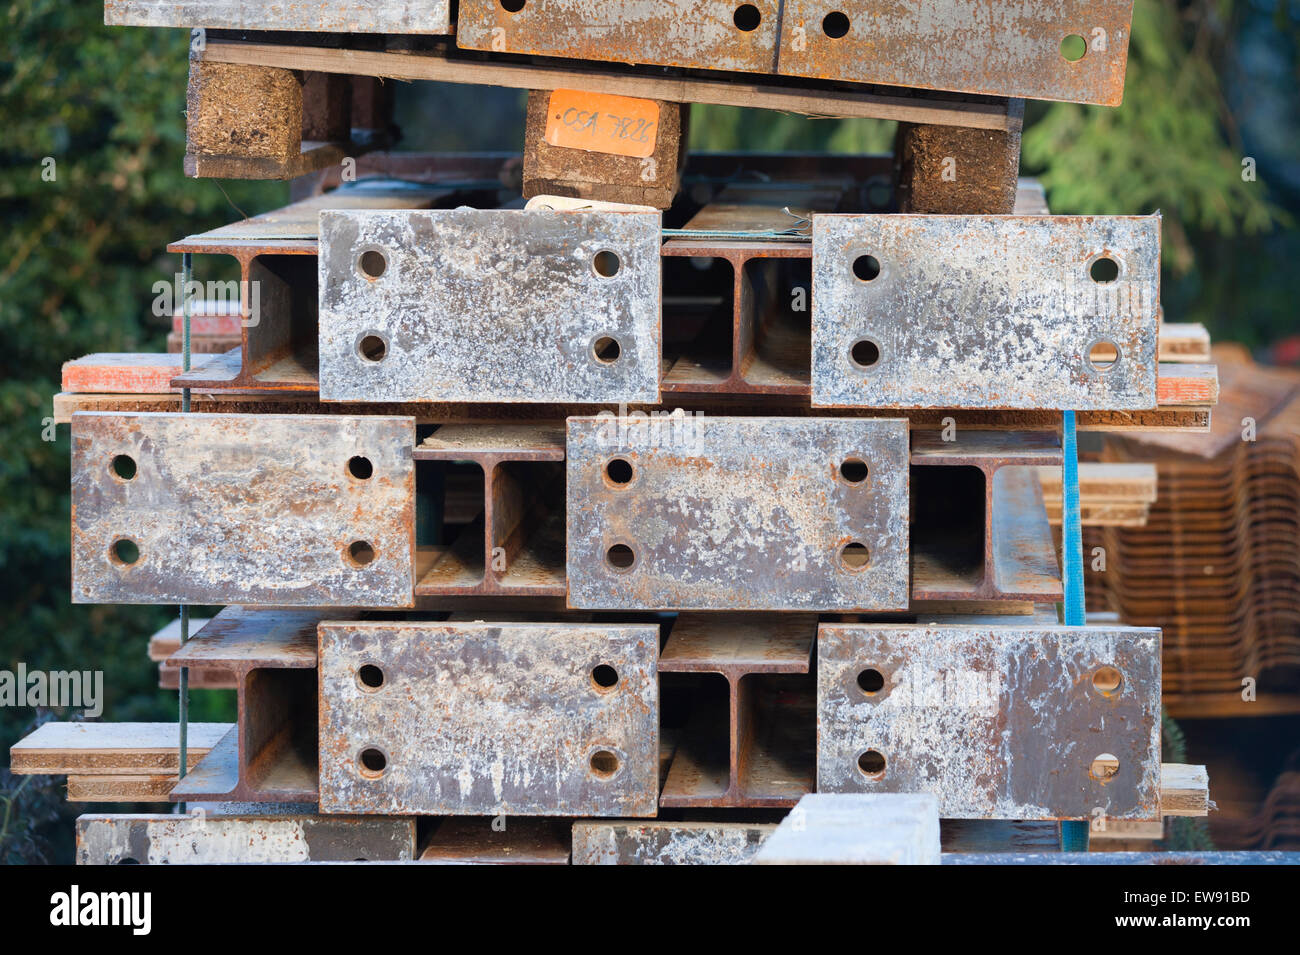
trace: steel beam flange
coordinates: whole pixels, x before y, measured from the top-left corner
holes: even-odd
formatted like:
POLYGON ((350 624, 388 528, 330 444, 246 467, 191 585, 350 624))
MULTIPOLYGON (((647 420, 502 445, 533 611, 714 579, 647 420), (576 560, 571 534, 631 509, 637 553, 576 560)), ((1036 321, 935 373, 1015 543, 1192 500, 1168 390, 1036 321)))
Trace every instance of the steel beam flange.
POLYGON ((813 217, 812 404, 817 407, 1004 409, 1148 410, 1156 407, 1160 242, 1160 217, 826 215, 813 217))
POLYGON ((1158 819, 1160 815, 1160 631, 1151 628, 1034 626, 943 622, 924 624, 822 624, 818 641, 818 792, 933 792, 943 818, 1040 819, 1158 819))
POLYGON ((567 451, 567 567, 570 607, 590 609, 828 610, 899 610, 908 607, 908 427, 905 419, 708 418, 681 414, 659 418, 602 416, 569 419, 567 451))
POLYGON ((658 626, 519 623, 430 623, 410 622, 325 622, 320 627, 320 805, 323 812, 402 813, 458 815, 654 816, 657 808, 659 712, 656 662, 659 646, 658 626))
POLYGON ((660 215, 650 214, 457 209, 447 210, 326 211, 320 215, 319 391, 323 400, 381 402, 436 401, 503 402, 657 402, 659 398, 660 322, 660 215))

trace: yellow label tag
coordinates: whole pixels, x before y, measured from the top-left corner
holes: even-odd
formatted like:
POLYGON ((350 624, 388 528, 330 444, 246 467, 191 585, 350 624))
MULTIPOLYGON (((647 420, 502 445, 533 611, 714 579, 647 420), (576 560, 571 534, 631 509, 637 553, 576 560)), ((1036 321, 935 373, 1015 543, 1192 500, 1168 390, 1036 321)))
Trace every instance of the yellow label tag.
POLYGON ((633 157, 649 157, 654 153, 659 117, 659 106, 655 101, 614 95, 568 90, 554 90, 550 98, 544 139, 549 145, 633 157))

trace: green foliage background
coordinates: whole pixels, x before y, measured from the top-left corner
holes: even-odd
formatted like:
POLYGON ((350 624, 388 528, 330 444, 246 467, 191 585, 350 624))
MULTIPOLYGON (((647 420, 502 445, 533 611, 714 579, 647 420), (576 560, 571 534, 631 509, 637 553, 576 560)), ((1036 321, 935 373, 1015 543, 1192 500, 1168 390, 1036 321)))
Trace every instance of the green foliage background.
MULTIPOLYGON (((51 442, 43 439, 63 361, 94 351, 163 350, 167 326, 151 316, 152 284, 179 269, 178 257, 164 253, 169 241, 287 201, 285 184, 196 181, 182 176, 187 36, 182 31, 104 28, 100 0, 13 0, 0 10, 0 337, 0 668, 104 669, 107 720, 163 720, 175 717, 175 694, 156 690, 156 669, 145 660, 146 640, 174 608, 70 605, 68 429, 51 442), (56 181, 41 179, 47 156, 55 162, 56 181)), ((1292 215, 1300 206, 1300 134, 1295 97, 1299 6, 1295 1, 1137 0, 1124 107, 1117 110, 1032 102, 1024 142, 1024 172, 1042 177, 1054 212, 1165 213, 1165 308, 1170 321, 1204 321, 1218 338, 1235 338, 1257 347, 1297 333, 1297 240, 1292 215), (1242 181, 1242 158, 1256 159, 1258 181, 1242 181)), ((693 149, 887 151, 893 138, 891 123, 836 121, 708 106, 692 110, 693 149)), ((501 148, 503 120, 521 121, 518 93, 484 94, 478 110, 429 109, 429 102, 455 103, 445 88, 404 86, 398 103, 410 148, 501 148)), ((63 805, 57 780, 17 780, 0 775, 0 861, 69 860, 72 810, 63 805)), ((29 709, 0 709, 0 746, 6 750, 39 716, 29 709)), ((194 719, 233 719, 230 694, 195 693, 194 719)))

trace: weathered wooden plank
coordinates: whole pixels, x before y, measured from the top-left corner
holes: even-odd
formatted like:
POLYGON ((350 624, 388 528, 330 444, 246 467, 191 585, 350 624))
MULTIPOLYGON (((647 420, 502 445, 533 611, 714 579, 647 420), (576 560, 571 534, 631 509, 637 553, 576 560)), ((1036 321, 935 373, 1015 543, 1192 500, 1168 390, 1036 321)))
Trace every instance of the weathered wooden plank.
POLYGON ((80 776, 68 775, 66 797, 69 802, 104 802, 113 803, 154 802, 166 803, 179 778, 175 775, 130 775, 80 776))
POLYGON ((1210 808, 1208 775, 1206 766, 1200 765, 1164 763, 1161 768, 1161 816, 1207 816, 1210 808))
POLYGON ((61 384, 64 391, 77 393, 134 394, 155 394, 173 391, 170 380, 182 371, 182 355, 168 353, 96 353, 63 363, 61 384))
MULTIPOLYGON (((202 413, 365 415, 412 415, 419 424, 538 421, 561 422, 568 416, 590 414, 590 406, 549 404, 522 406, 496 403, 434 402, 389 403, 323 402, 312 394, 263 392, 196 392, 192 397, 193 411, 202 413)), ((1060 411, 945 409, 845 409, 837 412, 837 417, 908 418, 916 428, 942 429, 950 417, 959 430, 1041 431, 1060 427, 1060 411)), ((1150 412, 1112 411, 1079 412, 1076 419, 1080 431, 1143 433, 1209 433, 1211 409, 1203 407, 1158 408, 1150 412)), ((76 394, 60 391, 52 397, 54 423, 69 424, 76 412, 138 413, 179 411, 181 395, 76 394)), ((676 393, 670 405, 628 405, 627 413, 699 409, 710 413, 737 406, 730 396, 706 395, 698 396, 676 393)), ((814 417, 825 412, 792 402, 785 395, 766 402, 744 395, 744 406, 749 410, 789 417, 814 417)))
POLYGON ((439 49, 416 52, 391 52, 209 40, 203 55, 205 62, 272 66, 288 69, 370 75, 403 79, 500 86, 530 90, 583 89, 676 103, 702 103, 759 108, 835 118, 870 118, 997 129, 1014 128, 1020 120, 1012 116, 1007 101, 972 101, 968 98, 944 95, 912 97, 899 90, 883 93, 832 86, 794 88, 777 80, 750 76, 715 79, 689 75, 664 75, 663 71, 630 72, 539 64, 458 59, 439 49))
MULTIPOLYGON (((176 773, 179 768, 179 727, 173 723, 47 722, 10 747, 10 771, 16 774, 78 775, 83 776, 144 776, 176 773)), ((195 766, 234 725, 224 723, 189 723, 188 766, 195 766)))

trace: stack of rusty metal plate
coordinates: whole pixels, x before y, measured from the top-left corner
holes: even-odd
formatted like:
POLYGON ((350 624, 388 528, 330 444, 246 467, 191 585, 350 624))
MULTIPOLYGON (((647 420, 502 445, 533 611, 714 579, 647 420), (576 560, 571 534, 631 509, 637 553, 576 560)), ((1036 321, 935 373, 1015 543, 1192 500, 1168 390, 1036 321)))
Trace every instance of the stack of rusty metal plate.
POLYGON ((1300 770, 1295 769, 1296 761, 1293 756, 1292 767, 1278 775, 1261 799, 1242 804, 1219 803, 1217 812, 1210 818, 1210 833, 1216 846, 1225 850, 1279 851, 1300 851, 1300 770))
POLYGON ((1300 373, 1261 367, 1235 349, 1216 349, 1223 389, 1210 435, 1138 435, 1108 438, 1102 456, 1107 462, 1156 461, 1159 475, 1158 494, 1143 528, 1106 527, 1090 530, 1088 545, 1105 549, 1104 570, 1094 570, 1088 582, 1094 606, 1115 610, 1125 622, 1161 627, 1165 636, 1164 673, 1165 704, 1175 716, 1242 715, 1300 711, 1300 480, 1300 373))
MULTIPOLYGON (((659 4, 461 0, 454 40, 407 43, 393 33, 451 33, 446 2, 278 5, 107 0, 108 22, 200 28, 191 60, 187 170, 194 176, 299 177, 292 205, 173 243, 185 263, 180 299, 216 302, 222 291, 188 268, 215 255, 237 259, 238 346, 210 354, 91 356, 69 364, 55 413, 73 429, 73 600, 223 607, 194 634, 157 635, 166 682, 236 687, 237 722, 194 761, 175 752, 105 762, 111 733, 74 760, 33 739, 31 765, 151 773, 159 800, 211 808, 200 828, 177 816, 85 816, 79 826, 80 861, 183 861, 229 859, 228 824, 260 831, 259 858, 533 862, 937 861, 940 853, 1057 851, 1060 821, 1155 821, 1173 809, 1160 758, 1160 630, 1139 625, 1062 626, 1062 575, 1043 491, 1043 469, 1062 468, 1062 408, 1086 430, 1206 430, 1218 387, 1212 364, 1176 361, 1186 331, 1159 323, 1159 216, 1052 216, 1037 184, 1017 180, 1023 96, 1119 104, 1131 5, 1079 3, 1028 15, 1019 4, 942 2, 910 15, 879 2, 659 4), (382 152, 395 136, 379 76, 528 88, 521 156, 382 152), (689 155, 689 104, 718 103, 901 122, 894 156, 689 155), (386 34, 358 49, 319 34, 342 29, 386 34)), ((1123 498, 1129 524, 1151 503, 1142 488, 1123 498)), ((220 304, 202 305, 203 327, 225 333, 220 304)))

